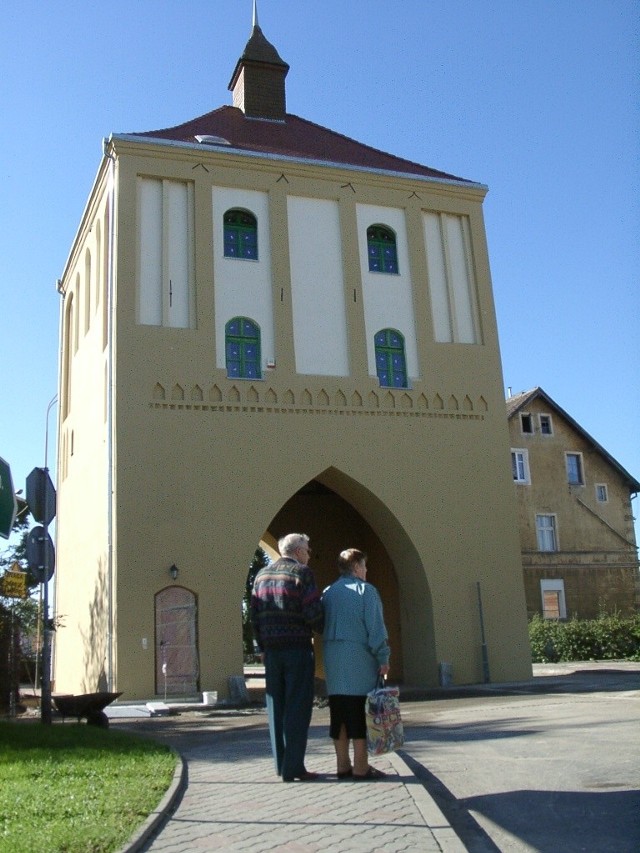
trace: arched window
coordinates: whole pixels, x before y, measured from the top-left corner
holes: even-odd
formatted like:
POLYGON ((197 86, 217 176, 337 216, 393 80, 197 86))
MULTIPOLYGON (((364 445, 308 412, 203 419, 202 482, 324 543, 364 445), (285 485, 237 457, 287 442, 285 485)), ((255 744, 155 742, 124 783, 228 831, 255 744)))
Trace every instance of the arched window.
POLYGON ((73 351, 74 331, 74 314, 75 310, 74 297, 72 292, 67 298, 65 307, 63 339, 64 345, 62 356, 61 412, 63 420, 68 416, 71 406, 72 368, 73 360, 72 355, 73 351))
POLYGON ((398 265, 395 233, 388 227, 379 224, 370 226, 367 230, 367 239, 369 266, 369 271, 398 274, 398 265))
POLYGON ((230 209, 224 215, 224 256, 232 258, 258 260, 257 225, 256 217, 248 211, 237 209, 230 209))
POLYGON ((87 249, 85 255, 85 276, 84 299, 84 335, 88 332, 90 325, 91 309, 92 287, 91 275, 92 273, 92 267, 91 254, 89 249, 87 249))
POLYGON ((377 332, 374 339, 375 347, 376 369, 381 386, 407 388, 407 378, 404 339, 401 333, 392 329, 384 329, 377 332))
POLYGON ((225 329, 225 344, 227 376, 235 378, 246 378, 257 379, 261 378, 260 351, 260 331, 258 326, 248 318, 236 317, 227 323, 225 329))

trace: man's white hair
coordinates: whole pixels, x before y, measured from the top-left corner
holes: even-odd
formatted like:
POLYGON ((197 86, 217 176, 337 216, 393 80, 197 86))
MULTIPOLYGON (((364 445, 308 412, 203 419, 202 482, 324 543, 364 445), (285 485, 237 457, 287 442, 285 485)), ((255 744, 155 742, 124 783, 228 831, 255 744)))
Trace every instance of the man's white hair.
POLYGON ((309 536, 305 534, 295 533, 291 533, 281 538, 278 542, 278 549, 281 556, 285 557, 293 557, 298 548, 307 546, 309 542, 309 536))

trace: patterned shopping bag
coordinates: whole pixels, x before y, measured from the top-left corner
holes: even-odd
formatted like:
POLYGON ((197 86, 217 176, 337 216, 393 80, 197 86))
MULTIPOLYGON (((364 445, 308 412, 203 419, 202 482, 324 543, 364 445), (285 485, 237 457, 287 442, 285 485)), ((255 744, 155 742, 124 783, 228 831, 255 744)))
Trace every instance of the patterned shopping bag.
POLYGON ((389 687, 379 686, 367 694, 366 704, 367 744, 368 754, 374 756, 391 752, 402 746, 404 742, 404 731, 401 717, 398 687, 389 687))

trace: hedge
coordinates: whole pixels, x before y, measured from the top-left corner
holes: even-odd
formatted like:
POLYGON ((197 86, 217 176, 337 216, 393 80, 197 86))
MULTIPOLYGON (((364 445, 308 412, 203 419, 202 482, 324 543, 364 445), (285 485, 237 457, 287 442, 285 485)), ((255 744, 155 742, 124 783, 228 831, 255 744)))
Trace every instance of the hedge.
POLYGON ((533 663, 547 663, 594 660, 623 660, 640 661, 640 614, 630 618, 623 618, 614 614, 591 620, 574 619, 567 621, 546 620, 537 614, 529 621, 529 634, 533 663))

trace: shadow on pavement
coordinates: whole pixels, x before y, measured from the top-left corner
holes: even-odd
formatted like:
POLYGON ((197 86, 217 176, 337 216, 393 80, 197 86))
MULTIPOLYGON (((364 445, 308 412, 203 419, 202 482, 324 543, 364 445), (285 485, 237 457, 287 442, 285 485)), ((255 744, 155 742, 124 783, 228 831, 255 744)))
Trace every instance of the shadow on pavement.
POLYGON ((457 685, 449 687, 428 688, 424 689, 400 685, 400 701, 442 700, 484 696, 489 697, 549 694, 574 694, 600 692, 611 692, 640 690, 640 672, 636 669, 597 668, 599 669, 581 669, 562 674, 538 675, 529 681, 490 684, 457 685))
POLYGON ((540 853, 555 853, 559 850, 558 839, 562 839, 562 853, 576 853, 580 851, 597 851, 601 853, 636 853, 640 848, 640 791, 563 792, 530 790, 519 790, 510 792, 472 797, 459 802, 459 807, 478 813, 540 853), (567 839, 566 826, 571 825, 571 838, 567 839))
POLYGON ((500 849, 470 813, 467 806, 463 805, 439 779, 419 762, 414 759, 403 750, 397 750, 400 756, 431 796, 450 825, 470 853, 500 853, 500 849))

